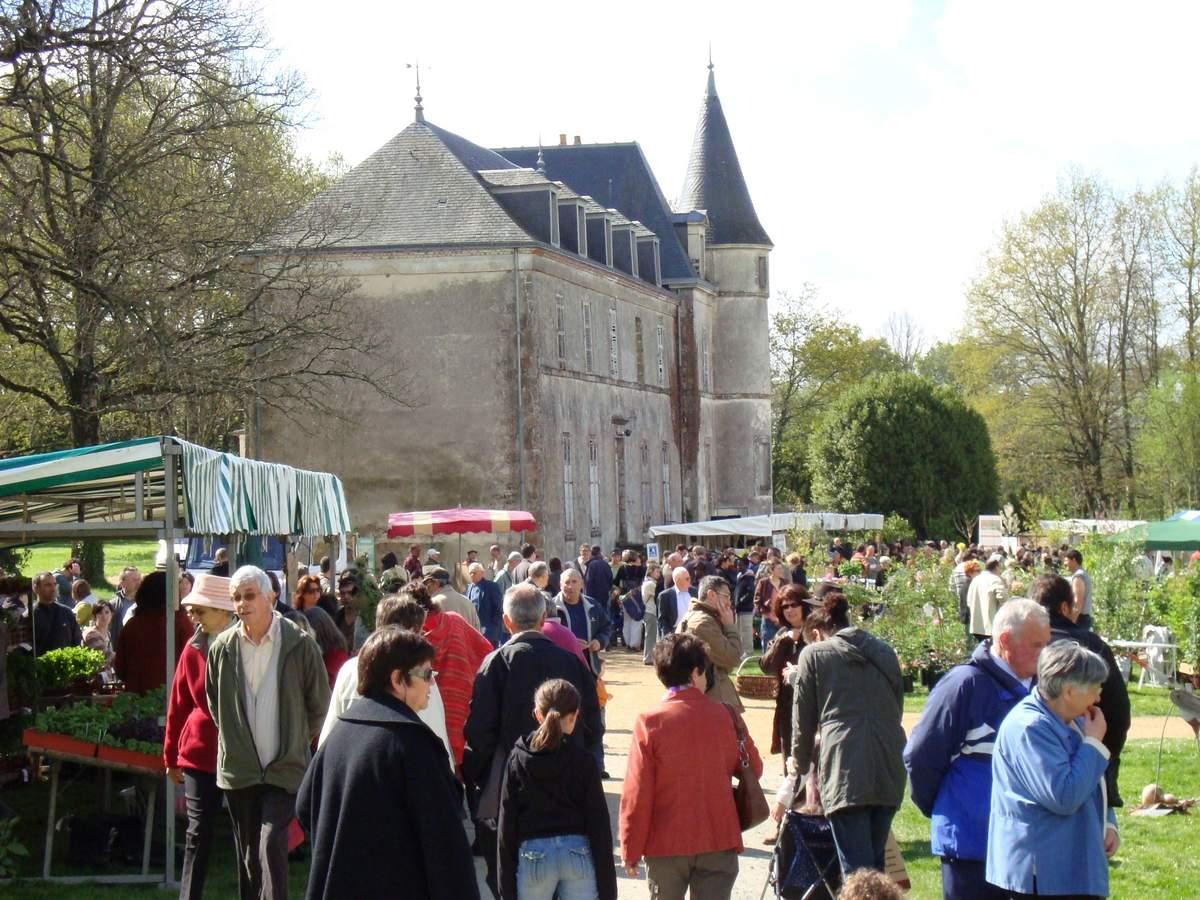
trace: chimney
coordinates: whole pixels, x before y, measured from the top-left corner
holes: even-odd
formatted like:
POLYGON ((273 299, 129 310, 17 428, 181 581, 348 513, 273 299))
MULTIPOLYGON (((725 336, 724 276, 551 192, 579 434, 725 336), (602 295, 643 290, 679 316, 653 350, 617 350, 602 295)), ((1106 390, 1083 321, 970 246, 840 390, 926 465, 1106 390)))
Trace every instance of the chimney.
POLYGON ((559 138, 559 145, 563 146, 567 145, 567 137, 566 133, 560 133, 559 138))
POLYGON ((577 145, 581 145, 581 139, 580 135, 574 135, 574 144, 577 145))

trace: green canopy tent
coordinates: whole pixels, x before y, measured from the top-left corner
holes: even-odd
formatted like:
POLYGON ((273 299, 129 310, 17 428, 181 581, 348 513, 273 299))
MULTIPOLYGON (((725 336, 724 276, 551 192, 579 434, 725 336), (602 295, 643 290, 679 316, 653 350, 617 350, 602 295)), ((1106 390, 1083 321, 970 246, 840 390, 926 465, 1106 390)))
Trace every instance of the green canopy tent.
POLYGON ((1105 538, 1106 542, 1138 545, 1148 550, 1186 551, 1200 549, 1200 510, 1186 510, 1178 512, 1166 520, 1141 524, 1105 538))
MULTIPOLYGON (((172 548, 176 537, 186 535, 281 535, 317 537, 346 533, 351 527, 343 486, 337 476, 221 453, 169 436, 156 436, 89 447, 0 460, 0 546, 14 546, 47 541, 87 539, 164 541, 172 548)), ((179 578, 174 553, 166 553, 168 608, 176 606, 179 578)), ((166 617, 166 685, 173 681, 175 652, 172 616, 166 617)), ((174 792, 165 790, 166 847, 174 846, 174 792)), ((143 863, 143 876, 100 877, 97 881, 159 881, 159 876, 147 876, 143 863)), ((167 852, 162 882, 174 885, 174 853, 167 852)), ((50 879, 50 852, 44 854, 43 879, 50 879)), ((53 815, 47 825, 47 850, 51 845, 53 815)), ((57 881, 89 880, 66 877, 57 881)))

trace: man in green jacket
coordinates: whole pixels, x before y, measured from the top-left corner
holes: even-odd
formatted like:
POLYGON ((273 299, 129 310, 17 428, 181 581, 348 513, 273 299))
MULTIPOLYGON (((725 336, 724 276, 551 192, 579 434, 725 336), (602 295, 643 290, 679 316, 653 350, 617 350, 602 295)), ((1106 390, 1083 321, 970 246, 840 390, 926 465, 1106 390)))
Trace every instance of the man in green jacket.
POLYGON ((320 733, 330 696, 328 678, 317 643, 274 611, 270 581, 263 569, 244 565, 230 578, 230 588, 239 622, 215 638, 208 651, 206 691, 210 712, 218 730, 217 785, 225 792, 233 825, 241 900, 287 898, 287 830, 295 810, 295 796, 309 762, 311 741, 320 733))

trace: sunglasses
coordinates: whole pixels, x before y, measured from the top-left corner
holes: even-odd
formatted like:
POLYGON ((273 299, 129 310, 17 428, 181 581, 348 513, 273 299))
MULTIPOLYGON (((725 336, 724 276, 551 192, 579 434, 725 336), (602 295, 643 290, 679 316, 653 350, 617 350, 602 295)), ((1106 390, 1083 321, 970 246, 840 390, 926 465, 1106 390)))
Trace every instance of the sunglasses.
POLYGON ((802 603, 785 603, 781 605, 781 609, 796 609, 802 607, 802 603))
POLYGON ((437 676, 438 672, 430 668, 418 671, 414 670, 410 672, 412 676, 431 683, 437 676))

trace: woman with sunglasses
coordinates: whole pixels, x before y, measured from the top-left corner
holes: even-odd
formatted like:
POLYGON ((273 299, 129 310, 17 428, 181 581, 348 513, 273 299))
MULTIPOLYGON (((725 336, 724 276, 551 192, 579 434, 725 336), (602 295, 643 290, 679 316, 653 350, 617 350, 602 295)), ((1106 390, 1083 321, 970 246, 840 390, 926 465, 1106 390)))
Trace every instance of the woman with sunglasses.
POLYGON ((783 675, 785 667, 796 664, 806 642, 803 633, 803 623, 808 614, 810 595, 806 588, 798 584, 788 584, 772 596, 772 613, 780 624, 780 629, 767 647, 760 660, 760 667, 765 674, 776 676, 779 681, 772 731, 771 754, 781 754, 785 764, 791 746, 793 689, 783 675))
POLYGON ((475 869, 461 818, 459 794, 441 741, 417 715, 429 702, 435 648, 424 638, 395 624, 379 628, 367 640, 357 656, 358 691, 362 696, 349 706, 312 761, 297 794, 297 815, 313 846, 307 898, 334 898, 403 896, 478 899, 475 869))

